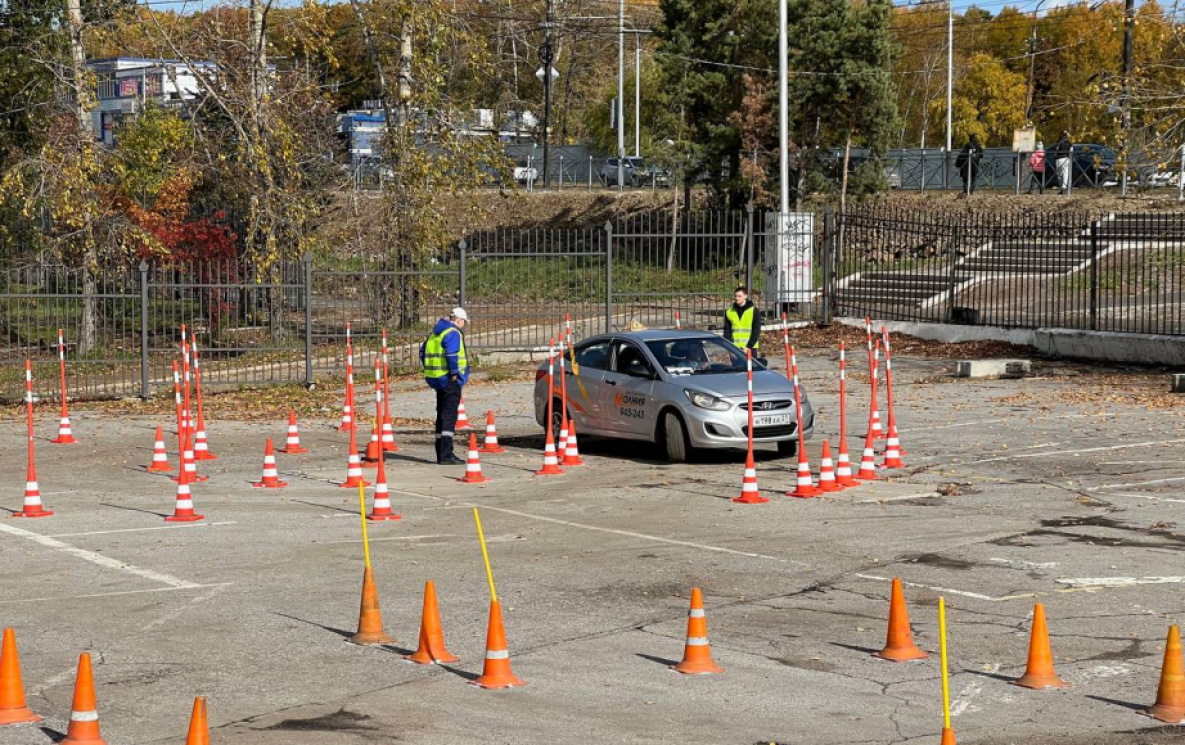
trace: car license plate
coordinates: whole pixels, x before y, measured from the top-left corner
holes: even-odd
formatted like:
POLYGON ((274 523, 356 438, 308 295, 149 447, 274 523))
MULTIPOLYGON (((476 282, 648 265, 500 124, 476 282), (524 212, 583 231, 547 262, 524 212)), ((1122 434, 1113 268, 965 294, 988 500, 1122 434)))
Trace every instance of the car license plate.
POLYGON ((754 414, 754 427, 758 428, 789 425, 791 422, 791 414, 754 414))

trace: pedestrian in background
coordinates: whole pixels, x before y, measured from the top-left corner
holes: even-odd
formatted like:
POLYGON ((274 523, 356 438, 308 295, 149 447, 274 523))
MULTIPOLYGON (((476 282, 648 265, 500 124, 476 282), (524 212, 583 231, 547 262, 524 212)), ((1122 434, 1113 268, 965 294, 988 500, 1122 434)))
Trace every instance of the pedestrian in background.
POLYGON ((440 319, 425 342, 421 345, 420 354, 426 382, 436 392, 436 460, 439 465, 465 464, 465 460, 456 457, 454 450, 454 434, 463 386, 467 383, 469 372, 465 348, 463 331, 469 319, 465 309, 456 306, 450 313, 449 317, 440 319))
POLYGON ((1057 183, 1061 194, 1066 194, 1071 187, 1072 169, 1072 145, 1068 131, 1063 131, 1059 139, 1055 144, 1050 154, 1053 161, 1057 183))
POLYGON ((1046 153, 1042 142, 1037 142, 1035 151, 1030 155, 1029 162, 1031 170, 1031 177, 1027 194, 1032 194, 1035 186, 1039 193, 1043 194, 1046 164, 1046 153))
POLYGON ((723 338, 742 349, 747 347, 754 350, 754 357, 759 346, 761 330, 761 324, 760 313, 748 298, 746 287, 737 287, 734 291, 734 303, 726 310, 723 338))
POLYGON ((984 150, 978 139, 977 135, 972 134, 967 143, 956 159, 956 166, 964 183, 964 193, 969 195, 974 192, 979 170, 979 163, 983 156, 984 150))

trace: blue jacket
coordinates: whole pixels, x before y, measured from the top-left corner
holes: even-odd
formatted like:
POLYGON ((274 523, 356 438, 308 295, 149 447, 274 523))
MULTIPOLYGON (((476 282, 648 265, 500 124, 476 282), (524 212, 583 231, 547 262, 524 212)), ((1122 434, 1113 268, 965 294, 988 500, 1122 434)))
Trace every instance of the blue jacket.
MULTIPOLYGON (((441 334, 449 328, 457 329, 458 333, 445 336, 442 342, 448 364, 450 376, 456 375, 461 386, 466 384, 469 377, 469 369, 467 364, 464 368, 460 368, 458 359, 462 340, 462 332, 451 322, 446 318, 441 318, 434 327, 431 335, 441 334)), ((426 379, 427 384, 434 389, 444 389, 448 382, 448 377, 426 379)), ((421 345, 419 349, 421 364, 424 360, 426 340, 421 345)))

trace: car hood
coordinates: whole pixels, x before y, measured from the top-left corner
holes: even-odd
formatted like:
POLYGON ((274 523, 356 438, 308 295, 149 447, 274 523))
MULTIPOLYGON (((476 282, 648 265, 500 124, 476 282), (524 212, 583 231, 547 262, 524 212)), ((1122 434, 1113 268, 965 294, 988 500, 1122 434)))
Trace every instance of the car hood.
MULTIPOLYGON (((671 383, 723 398, 743 398, 747 395, 746 373, 717 374, 682 376, 673 377, 671 383)), ((779 373, 763 370, 754 372, 753 388, 755 396, 783 395, 793 397, 793 387, 790 381, 779 373)))

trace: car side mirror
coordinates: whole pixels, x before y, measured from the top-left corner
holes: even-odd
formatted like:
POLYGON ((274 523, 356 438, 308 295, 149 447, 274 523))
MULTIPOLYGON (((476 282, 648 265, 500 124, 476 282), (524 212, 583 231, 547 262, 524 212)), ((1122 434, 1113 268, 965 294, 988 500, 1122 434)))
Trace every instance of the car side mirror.
POLYGON ((628 365, 626 369, 626 374, 631 377, 646 378, 652 378, 652 374, 645 364, 639 362, 635 362, 628 365))

